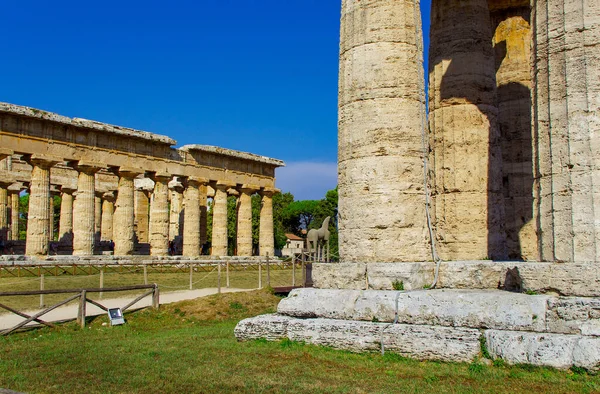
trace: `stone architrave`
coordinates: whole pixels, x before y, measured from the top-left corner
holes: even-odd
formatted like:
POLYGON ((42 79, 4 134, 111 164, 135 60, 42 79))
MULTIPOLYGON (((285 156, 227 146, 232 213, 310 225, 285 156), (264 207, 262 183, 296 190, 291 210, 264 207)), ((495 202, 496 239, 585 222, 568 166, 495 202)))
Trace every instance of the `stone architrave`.
POLYGON ((164 256, 168 255, 169 234, 169 227, 168 184, 172 177, 167 174, 155 174, 152 178, 154 182, 154 188, 151 199, 149 233, 150 231, 150 253, 154 256, 164 256))
POLYGON ((19 240, 19 208, 20 192, 21 184, 17 184, 15 191, 11 188, 14 186, 9 187, 10 203, 10 240, 19 240))
POLYGON ((73 255, 93 255, 95 244, 95 219, 96 215, 95 210, 96 205, 95 200, 95 173, 105 166, 99 163, 94 163, 81 161, 74 166, 78 170, 77 192, 74 193, 75 199, 73 203, 73 255))
POLYGON ((109 241, 113 240, 113 220, 114 210, 115 196, 113 192, 105 192, 102 197, 102 214, 101 237, 101 241, 109 242, 109 241))
POLYGON ((532 91, 533 113, 533 133, 537 149, 534 174, 537 182, 534 191, 534 215, 539 219, 540 251, 542 261, 575 262, 600 262, 600 66, 600 9, 597 2, 571 2, 563 0, 541 0, 536 2, 532 11, 533 43, 533 87, 532 91))
POLYGON ((201 251, 200 236, 200 219, 199 186, 206 183, 207 179, 191 177, 187 179, 186 186, 184 193, 184 223, 185 233, 183 237, 183 256, 199 256, 201 251))
POLYGON ((239 199, 237 215, 237 256, 252 256, 252 211, 251 196, 260 189, 258 186, 248 185, 243 185, 239 190, 239 199))
POLYGON ((61 189, 61 205, 60 209, 59 232, 58 241, 67 245, 72 245, 73 241, 73 205, 75 189, 62 186, 61 189))
POLYGON ((144 171, 125 167, 121 167, 114 171, 119 176, 117 197, 115 205, 115 210, 113 218, 113 240, 115 244, 114 252, 114 256, 131 255, 134 251, 134 178, 144 171))
POLYGON ((31 256, 46 256, 48 252, 50 237, 48 232, 49 228, 49 205, 50 183, 50 168, 54 165, 62 161, 62 159, 45 156, 39 156, 33 155, 26 158, 32 167, 28 215, 26 247, 26 255, 31 256))
POLYGON ((212 255, 217 256, 227 256, 228 252, 227 221, 227 190, 235 185, 219 181, 212 184, 215 191, 214 203, 212 208, 213 212, 212 247, 212 255))
POLYGON ((9 224, 9 205, 8 192, 7 187, 10 185, 5 183, 0 183, 0 241, 4 241, 8 240, 9 224))
POLYGON ((433 203, 434 207, 432 220, 436 228, 439 255, 444 260, 502 259, 506 257, 502 187, 502 161, 500 135, 497 123, 496 87, 494 53, 492 45, 492 29, 487 0, 433 0, 432 5, 431 45, 429 54, 430 136, 433 203))
POLYGON ((169 241, 172 241, 175 246, 182 245, 183 226, 184 222, 183 199, 184 186, 178 181, 174 179, 168 185, 170 193, 169 231, 169 241))
POLYGON ((339 187, 339 243, 340 259, 349 262, 425 261, 431 258, 426 218, 423 168, 425 120, 425 98, 423 88, 421 21, 419 2, 394 0, 374 1, 343 0, 342 4, 339 82, 338 183, 339 187))
POLYGON ((273 209, 272 198, 275 193, 280 192, 276 189, 264 189, 260 191, 260 195, 262 196, 260 214, 259 237, 259 251, 261 256, 274 256, 274 238, 273 215, 273 209))

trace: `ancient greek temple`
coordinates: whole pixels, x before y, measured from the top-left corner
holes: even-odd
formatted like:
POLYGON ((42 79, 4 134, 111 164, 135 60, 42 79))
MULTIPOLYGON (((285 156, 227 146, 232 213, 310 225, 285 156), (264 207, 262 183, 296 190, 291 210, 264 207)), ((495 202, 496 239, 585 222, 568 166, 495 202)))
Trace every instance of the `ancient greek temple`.
POLYGON ((343 0, 341 10, 338 143, 339 237, 340 264, 314 264, 313 275, 314 289, 298 289, 280 303, 277 314, 242 321, 236 329, 237 338, 285 338, 356 351, 389 351, 420 359, 471 362, 487 357, 506 361, 564 368, 600 369, 600 6, 599 0, 570 1, 566 0, 432 0, 427 94, 425 84, 420 6, 418 0, 343 0))
POLYGON ((174 149, 176 141, 165 136, 78 118, 70 118, 40 110, 0 102, 0 239, 5 244, 19 239, 19 194, 26 190, 30 193, 25 250, 26 255, 41 257, 48 255, 51 241, 56 238, 61 250, 65 249, 74 255, 91 255, 98 252, 101 244, 114 246, 114 256, 138 254, 137 245, 147 245, 152 256, 166 256, 170 248, 179 247, 179 253, 190 257, 199 256, 207 240, 207 201, 212 197, 212 255, 227 255, 228 247, 227 226, 227 196, 237 197, 237 242, 234 248, 239 256, 253 255, 251 195, 258 193, 261 197, 259 254, 274 256, 272 196, 275 192, 275 168, 285 165, 282 161, 253 154, 205 145, 188 145, 174 149), (59 228, 55 228, 52 202, 55 195, 61 195, 59 228))

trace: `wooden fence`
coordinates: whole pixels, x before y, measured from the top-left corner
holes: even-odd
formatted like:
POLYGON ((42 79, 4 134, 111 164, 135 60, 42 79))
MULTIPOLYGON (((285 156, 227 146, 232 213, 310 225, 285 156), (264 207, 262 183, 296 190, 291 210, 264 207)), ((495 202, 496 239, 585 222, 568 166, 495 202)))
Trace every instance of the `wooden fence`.
POLYGON ((6 330, 0 331, 0 335, 4 336, 24 327, 31 322, 35 322, 50 327, 55 327, 52 323, 40 319, 40 317, 59 307, 75 300, 79 300, 77 319, 78 324, 83 328, 86 326, 86 307, 88 302, 103 310, 108 312, 108 308, 96 301, 87 298, 87 293, 95 293, 140 290, 147 289, 148 291, 139 296, 121 308, 123 312, 130 308, 144 298, 148 296, 152 296, 152 306, 155 310, 159 308, 159 287, 155 284, 150 285, 139 285, 105 288, 72 289, 28 291, 0 292, 0 297, 43 295, 52 294, 74 294, 63 300, 32 315, 27 314, 0 303, 0 307, 26 319, 25 320, 6 330))

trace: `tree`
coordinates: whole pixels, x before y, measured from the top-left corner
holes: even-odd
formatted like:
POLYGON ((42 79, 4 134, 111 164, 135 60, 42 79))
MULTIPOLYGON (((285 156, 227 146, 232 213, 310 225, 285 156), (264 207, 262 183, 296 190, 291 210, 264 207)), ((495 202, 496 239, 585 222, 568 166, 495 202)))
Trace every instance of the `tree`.
POLYGON ((288 226, 288 230, 298 235, 301 235, 302 230, 309 228, 313 219, 315 211, 320 202, 317 200, 302 200, 298 201, 295 201, 288 205, 288 206, 284 212, 285 221, 288 226))
POLYGON ((29 194, 25 194, 19 197, 19 240, 26 240, 27 228, 28 210, 29 204, 29 194))
MULTIPOLYGON (((292 226, 290 221, 291 219, 286 216, 287 207, 294 202, 294 197, 291 193, 288 192, 284 193, 278 193, 273 196, 273 211, 274 225, 275 249, 282 249, 286 244, 287 239, 285 235, 288 232, 294 232, 291 230, 292 226)), ((260 206, 258 208, 260 211, 260 206)))

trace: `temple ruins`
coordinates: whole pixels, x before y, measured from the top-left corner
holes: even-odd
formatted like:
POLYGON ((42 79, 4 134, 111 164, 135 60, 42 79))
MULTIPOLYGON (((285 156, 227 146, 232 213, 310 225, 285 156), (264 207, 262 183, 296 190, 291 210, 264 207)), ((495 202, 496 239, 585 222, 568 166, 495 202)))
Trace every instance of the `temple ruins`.
POLYGON ((390 351, 414 358, 469 362, 487 358, 561 368, 578 367, 594 370, 600 369, 600 102, 600 3, 596 1, 535 0, 531 2, 491 0, 432 0, 429 55, 428 114, 426 109, 420 5, 417 0, 342 0, 339 89, 339 264, 313 264, 314 289, 296 289, 278 305, 278 313, 244 320, 236 328, 237 338, 291 339, 355 351, 390 351))
POLYGON ((238 198, 237 256, 253 255, 252 234, 251 195, 258 193, 261 197, 259 254, 274 256, 272 197, 275 192, 275 169, 284 165, 282 161, 253 154, 205 145, 186 145, 180 148, 173 148, 177 141, 165 136, 78 118, 70 118, 40 110, 0 102, 0 238, 5 246, 12 245, 33 258, 43 258, 49 254, 51 242, 56 239, 61 251, 77 256, 89 256, 102 251, 100 247, 114 243, 114 256, 124 256, 142 253, 158 256, 168 256, 169 244, 182 246, 179 254, 190 257, 199 257, 207 240, 207 200, 213 198, 212 256, 227 256, 227 198, 232 195, 238 198), (19 194, 25 190, 30 193, 26 241, 19 241, 19 194), (57 229, 54 223, 53 195, 61 195, 60 218, 57 229), (140 250, 140 245, 147 245, 146 250, 140 250))

